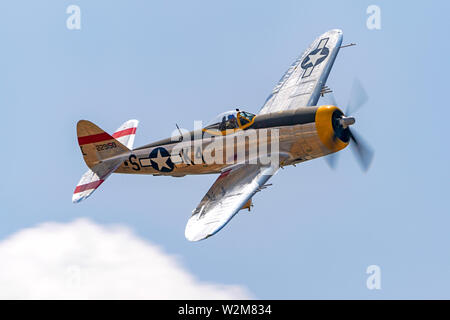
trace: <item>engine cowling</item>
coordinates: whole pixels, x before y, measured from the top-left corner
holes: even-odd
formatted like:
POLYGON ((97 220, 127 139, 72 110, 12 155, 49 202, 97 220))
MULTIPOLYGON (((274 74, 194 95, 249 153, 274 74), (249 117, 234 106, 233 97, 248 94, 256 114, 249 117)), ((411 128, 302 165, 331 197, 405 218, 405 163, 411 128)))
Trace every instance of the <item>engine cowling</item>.
POLYGON ((345 148, 349 144, 350 138, 350 133, 348 126, 354 123, 354 118, 346 117, 342 111, 336 106, 327 105, 325 106, 320 106, 316 112, 315 121, 318 135, 321 141, 327 148, 332 153, 336 152, 345 148))

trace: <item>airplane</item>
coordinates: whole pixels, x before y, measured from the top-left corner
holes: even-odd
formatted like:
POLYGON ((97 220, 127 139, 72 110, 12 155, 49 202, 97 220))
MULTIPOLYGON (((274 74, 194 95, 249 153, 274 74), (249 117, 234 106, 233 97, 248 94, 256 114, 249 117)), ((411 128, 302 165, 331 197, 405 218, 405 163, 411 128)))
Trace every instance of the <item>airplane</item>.
POLYGON ((367 101, 367 96, 359 83, 355 83, 346 113, 337 107, 335 101, 330 105, 317 106, 319 98, 332 91, 325 84, 335 60, 342 45, 343 33, 339 28, 326 32, 314 40, 307 50, 294 61, 270 94, 258 114, 237 109, 222 113, 206 126, 183 132, 177 127, 180 134, 133 149, 138 120, 128 120, 111 135, 89 121, 81 120, 77 123, 78 142, 85 162, 89 169, 82 177, 73 193, 72 202, 77 203, 89 197, 112 173, 160 175, 178 177, 196 174, 219 174, 217 179, 192 213, 185 228, 185 238, 190 241, 203 240, 217 233, 242 209, 250 210, 253 205, 252 196, 271 185, 266 183, 280 168, 325 156, 332 168, 335 162, 332 156, 352 143, 356 155, 363 170, 367 170, 373 158, 373 150, 350 128, 355 122, 355 118, 349 115, 367 101))

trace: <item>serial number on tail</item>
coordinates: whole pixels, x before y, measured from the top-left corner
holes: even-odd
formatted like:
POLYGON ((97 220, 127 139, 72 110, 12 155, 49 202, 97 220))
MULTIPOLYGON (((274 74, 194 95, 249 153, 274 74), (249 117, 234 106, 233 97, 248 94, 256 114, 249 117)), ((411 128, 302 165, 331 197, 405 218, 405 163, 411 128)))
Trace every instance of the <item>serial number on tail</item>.
POLYGON ((109 143, 98 145, 96 145, 96 150, 98 151, 102 151, 110 149, 117 148, 117 146, 115 142, 111 142, 109 143))

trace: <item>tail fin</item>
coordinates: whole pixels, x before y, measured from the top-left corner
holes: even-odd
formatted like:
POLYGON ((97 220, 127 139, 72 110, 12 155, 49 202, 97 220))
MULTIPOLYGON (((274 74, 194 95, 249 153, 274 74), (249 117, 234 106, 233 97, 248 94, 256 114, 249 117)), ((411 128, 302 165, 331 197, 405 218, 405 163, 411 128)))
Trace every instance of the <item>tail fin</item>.
POLYGON ((80 120, 77 125, 78 141, 85 161, 90 169, 83 175, 75 190, 72 198, 72 202, 79 202, 90 196, 106 179, 112 173, 120 166, 124 159, 128 157, 129 151, 133 148, 133 144, 136 130, 138 124, 138 120, 129 120, 117 129, 115 133, 111 136, 91 122, 84 120, 80 120))
POLYGON ((78 142, 85 161, 88 167, 92 169, 97 164, 107 159, 111 159, 129 152, 129 149, 120 142, 91 122, 84 120, 80 120, 77 125, 78 142))

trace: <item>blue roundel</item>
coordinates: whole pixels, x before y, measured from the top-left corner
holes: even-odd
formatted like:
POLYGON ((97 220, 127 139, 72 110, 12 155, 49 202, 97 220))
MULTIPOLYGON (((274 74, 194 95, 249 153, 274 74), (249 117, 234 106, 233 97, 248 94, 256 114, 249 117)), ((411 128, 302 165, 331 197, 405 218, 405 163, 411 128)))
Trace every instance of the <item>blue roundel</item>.
POLYGON ((170 172, 174 169, 174 165, 172 161, 171 160, 169 152, 164 148, 160 147, 159 147, 152 150, 149 155, 149 158, 151 162, 151 165, 155 170, 163 172, 170 172))

